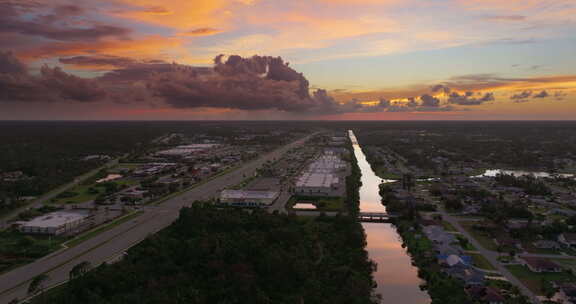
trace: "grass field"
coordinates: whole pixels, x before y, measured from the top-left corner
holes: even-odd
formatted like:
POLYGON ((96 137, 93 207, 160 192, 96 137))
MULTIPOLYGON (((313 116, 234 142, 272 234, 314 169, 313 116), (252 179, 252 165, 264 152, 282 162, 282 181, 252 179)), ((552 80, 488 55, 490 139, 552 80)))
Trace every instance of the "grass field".
POLYGON ((509 271, 526 285, 530 290, 539 295, 543 295, 542 286, 542 280, 553 281, 564 281, 568 280, 575 281, 576 277, 566 272, 556 273, 536 273, 529 270, 526 266, 520 265, 510 265, 506 267, 509 271))
POLYGON ((473 265, 479 268, 489 270, 496 270, 496 269, 485 257, 480 254, 474 253, 466 253, 466 255, 468 255, 472 257, 473 261, 473 265))
POLYGON ((465 246, 462 246, 464 250, 469 251, 477 251, 477 249, 466 237, 462 235, 456 235, 457 239, 460 241, 461 239, 466 240, 468 240, 468 241, 465 246))
POLYGON ((442 221, 441 223, 443 227, 446 231, 453 232, 457 232, 458 230, 450 223, 446 221, 442 221))
MULTIPOLYGON (((86 185, 84 184, 78 185, 67 191, 77 193, 77 195, 70 197, 65 197, 55 198, 54 203, 59 204, 77 204, 87 202, 95 199, 96 197, 105 192, 104 188, 99 186, 95 183, 86 185), (97 193, 89 193, 90 188, 96 189, 97 193)), ((131 178, 124 178, 116 180, 109 182, 114 183, 120 186, 132 186, 138 184, 139 182, 138 180, 131 178)))
POLYGON ((402 177, 397 174, 392 173, 386 170, 386 168, 382 167, 380 167, 375 170, 376 175, 381 178, 386 179, 392 179, 397 180, 402 179, 400 178, 402 177))
POLYGON ((99 192, 94 194, 88 193, 88 189, 93 186, 89 185, 77 185, 68 191, 71 192, 77 193, 77 195, 70 197, 65 197, 55 198, 55 204, 76 204, 86 202, 94 199, 101 193, 103 193, 103 188, 93 187, 99 192))
POLYGON ((118 180, 112 181, 115 183, 119 185, 124 185, 131 186, 135 185, 139 183, 139 180, 132 178, 123 178, 118 180))
POLYGON ((462 221, 460 222, 459 222, 466 231, 480 243, 482 247, 489 250, 496 251, 498 247, 493 240, 488 236, 477 230, 473 229, 473 224, 476 222, 470 221, 462 221))
POLYGON ((126 169, 135 169, 143 165, 139 163, 121 163, 116 166, 113 168, 126 169))

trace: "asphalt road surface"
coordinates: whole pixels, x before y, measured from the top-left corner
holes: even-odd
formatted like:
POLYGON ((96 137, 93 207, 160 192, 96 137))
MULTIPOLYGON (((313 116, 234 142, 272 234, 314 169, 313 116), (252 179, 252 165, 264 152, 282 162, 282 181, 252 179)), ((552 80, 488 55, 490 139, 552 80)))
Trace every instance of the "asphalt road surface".
POLYGON ((81 243, 74 247, 58 251, 50 255, 1 275, 0 276, 0 303, 7 303, 15 298, 22 299, 27 298, 27 291, 30 280, 39 274, 46 273, 50 278, 45 287, 57 285, 68 280, 69 272, 74 266, 84 261, 88 261, 93 265, 98 265, 119 255, 148 236, 171 224, 178 216, 178 212, 182 207, 190 205, 193 201, 213 198, 223 188, 240 183, 245 177, 255 173, 256 169, 269 160, 281 157, 287 151, 304 143, 312 134, 260 157, 231 172, 213 179, 188 191, 167 200, 157 206, 145 207, 143 214, 132 220, 123 223, 115 227, 81 243))

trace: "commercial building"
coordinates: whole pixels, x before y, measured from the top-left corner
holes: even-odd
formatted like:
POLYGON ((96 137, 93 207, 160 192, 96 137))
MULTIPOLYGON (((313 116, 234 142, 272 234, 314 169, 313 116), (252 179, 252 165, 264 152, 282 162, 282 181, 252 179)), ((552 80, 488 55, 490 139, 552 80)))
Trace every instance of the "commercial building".
POLYGON ((300 195, 311 196, 331 196, 334 192, 338 190, 339 184, 340 179, 336 176, 332 174, 328 173, 319 173, 305 172, 299 176, 296 182, 295 189, 296 194, 300 195))
POLYGON ((275 201, 280 194, 276 191, 268 191, 246 190, 222 190, 220 198, 220 203, 231 206, 248 207, 263 207, 271 205, 275 201))
POLYGON ((189 145, 182 145, 169 149, 156 152, 156 156, 173 157, 183 157, 198 153, 202 153, 212 149, 221 146, 218 144, 193 144, 189 145))
POLYGON ((307 196, 338 196, 342 195, 344 182, 342 177, 346 172, 347 166, 346 162, 342 160, 338 154, 331 150, 325 150, 322 155, 316 158, 300 175, 296 180, 294 192, 298 195, 307 196))
POLYGON ((59 235, 73 230, 83 223, 88 216, 88 214, 79 212, 75 212, 57 211, 34 218, 29 221, 20 223, 19 231, 23 233, 55 235, 59 235))
POLYGON ((149 163, 147 164, 142 166, 133 172, 133 175, 139 177, 145 177, 163 173, 167 172, 178 167, 176 163, 149 163))

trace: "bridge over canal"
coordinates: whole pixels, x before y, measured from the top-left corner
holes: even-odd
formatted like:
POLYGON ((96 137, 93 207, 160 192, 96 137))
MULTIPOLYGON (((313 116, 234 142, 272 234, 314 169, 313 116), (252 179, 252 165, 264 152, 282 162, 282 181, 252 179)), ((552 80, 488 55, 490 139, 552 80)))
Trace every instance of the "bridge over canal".
POLYGON ((358 215, 358 219, 362 222, 373 222, 386 223, 390 223, 393 218, 398 216, 396 215, 392 215, 385 212, 360 212, 358 215))

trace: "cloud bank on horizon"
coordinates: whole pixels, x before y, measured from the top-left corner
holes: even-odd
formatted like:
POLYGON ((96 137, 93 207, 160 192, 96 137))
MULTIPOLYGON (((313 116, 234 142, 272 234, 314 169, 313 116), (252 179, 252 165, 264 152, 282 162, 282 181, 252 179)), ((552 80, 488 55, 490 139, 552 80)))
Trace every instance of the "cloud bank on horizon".
POLYGON ((267 111, 280 113, 281 117, 346 117, 348 112, 378 119, 381 112, 402 117, 407 113, 429 113, 440 116, 458 112, 463 119, 483 112, 488 120, 493 115, 511 113, 520 117, 533 117, 545 109, 548 117, 566 118, 567 110, 576 110, 576 74, 572 73, 576 63, 568 54, 575 52, 572 33, 576 30, 576 3, 569 0, 528 1, 450 0, 437 3, 421 0, 316 0, 308 1, 214 0, 183 1, 121 0, 87 1, 55 0, 48 3, 35 0, 0 0, 0 107, 23 117, 31 111, 50 106, 65 112, 67 106, 89 110, 96 104, 114 109, 126 108, 171 113, 190 110, 199 115, 222 108, 233 119, 233 113, 267 111), (235 55, 213 57, 222 53, 235 55))
POLYGON ((86 103, 110 101, 120 103, 132 103, 179 108, 220 108, 244 110, 274 110, 311 115, 348 113, 353 112, 419 112, 452 111, 450 104, 467 105, 478 105, 495 100, 492 93, 486 93, 481 97, 476 97, 474 92, 469 91, 460 96, 457 92, 453 92, 445 85, 436 85, 429 90, 433 93, 439 92, 439 86, 443 92, 450 93, 445 104, 438 98, 427 93, 417 97, 409 97, 407 102, 392 101, 381 98, 376 104, 353 100, 342 103, 337 101, 322 89, 310 90, 308 79, 293 69, 279 57, 255 56, 248 58, 232 55, 224 59, 224 55, 215 56, 213 67, 198 67, 164 62, 159 60, 138 62, 129 58, 110 56, 82 56, 62 58, 58 61, 68 64, 97 66, 102 64, 118 67, 96 78, 84 78, 67 73, 59 67, 42 66, 38 75, 31 74, 27 66, 21 62, 10 52, 0 52, 0 103, 26 102, 31 103, 70 102, 86 103))

